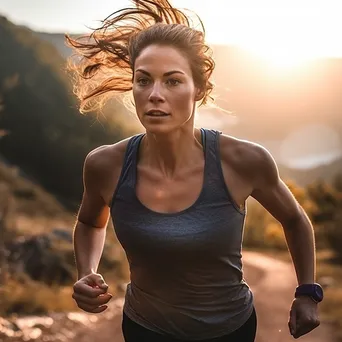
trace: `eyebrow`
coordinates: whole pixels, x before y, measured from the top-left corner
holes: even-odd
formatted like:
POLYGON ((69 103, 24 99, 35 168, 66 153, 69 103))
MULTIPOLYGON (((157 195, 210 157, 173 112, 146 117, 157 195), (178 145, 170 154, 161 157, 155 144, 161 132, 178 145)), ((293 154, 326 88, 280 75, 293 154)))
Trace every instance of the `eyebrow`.
MULTIPOLYGON (((170 71, 169 71, 165 73, 164 72, 164 76, 169 76, 176 73, 183 74, 184 76, 184 72, 177 70, 172 70, 170 71)), ((147 76, 151 76, 152 75, 148 72, 142 69, 137 69, 136 72, 138 72, 138 71, 147 75, 147 76)))

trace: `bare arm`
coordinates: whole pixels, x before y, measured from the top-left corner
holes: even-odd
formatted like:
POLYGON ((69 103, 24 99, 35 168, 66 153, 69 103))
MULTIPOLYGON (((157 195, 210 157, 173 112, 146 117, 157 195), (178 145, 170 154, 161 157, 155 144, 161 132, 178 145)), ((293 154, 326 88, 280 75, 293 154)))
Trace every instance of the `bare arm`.
POLYGON ((271 215, 281 223, 295 268, 297 276, 298 284, 311 283, 315 282, 315 269, 316 265, 315 252, 315 245, 313 228, 309 219, 304 211, 292 194, 284 182, 280 179, 275 161, 269 153, 261 147, 255 146, 259 150, 257 154, 257 164, 255 170, 259 170, 254 180, 252 195, 271 215))
POLYGON ((101 180, 103 176, 101 170, 101 162, 95 152, 91 152, 85 160, 83 173, 84 191, 82 201, 74 231, 74 248, 77 270, 79 279, 91 273, 96 273, 101 257, 103 250, 106 234, 106 228, 109 216, 109 208, 102 196, 100 191, 101 185, 101 180))

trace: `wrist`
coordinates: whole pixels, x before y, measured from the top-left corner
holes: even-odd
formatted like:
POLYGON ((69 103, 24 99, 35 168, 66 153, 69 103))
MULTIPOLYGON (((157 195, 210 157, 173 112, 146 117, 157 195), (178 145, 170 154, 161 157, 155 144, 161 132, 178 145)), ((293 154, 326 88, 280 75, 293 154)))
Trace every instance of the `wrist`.
POLYGON ((87 270, 83 270, 78 272, 78 277, 77 275, 78 280, 79 280, 84 277, 90 274, 92 274, 97 273, 92 269, 85 269, 87 270))
POLYGON ((306 297, 310 298, 310 299, 316 303, 318 303, 322 301, 324 296, 323 289, 318 283, 312 283, 308 284, 300 284, 296 289, 295 294, 295 298, 306 297))

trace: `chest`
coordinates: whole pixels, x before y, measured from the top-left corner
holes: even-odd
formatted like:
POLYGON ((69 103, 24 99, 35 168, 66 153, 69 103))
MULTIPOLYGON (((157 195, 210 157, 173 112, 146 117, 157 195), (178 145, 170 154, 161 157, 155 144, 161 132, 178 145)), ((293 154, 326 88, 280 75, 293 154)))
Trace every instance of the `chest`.
MULTIPOLYGON (((138 167, 136 187, 135 188, 137 198, 144 206, 153 211, 161 213, 171 213, 180 212, 192 206, 199 198, 203 189, 204 182, 206 181, 205 177, 211 177, 204 174, 204 161, 203 163, 189 169, 179 176, 173 179, 168 179, 159 174, 147 169, 138 167)), ((244 208, 246 199, 248 198, 251 192, 251 185, 243 179, 232 167, 222 164, 222 187, 227 187, 231 197, 240 209, 244 208)))
POLYGON ((177 176, 172 178, 163 177, 161 174, 147 168, 142 167, 138 167, 137 177, 135 189, 137 198, 144 206, 153 211, 161 213, 174 213, 182 211, 190 207, 196 202, 200 195, 203 188, 204 180, 204 165, 201 163, 185 170, 177 176))

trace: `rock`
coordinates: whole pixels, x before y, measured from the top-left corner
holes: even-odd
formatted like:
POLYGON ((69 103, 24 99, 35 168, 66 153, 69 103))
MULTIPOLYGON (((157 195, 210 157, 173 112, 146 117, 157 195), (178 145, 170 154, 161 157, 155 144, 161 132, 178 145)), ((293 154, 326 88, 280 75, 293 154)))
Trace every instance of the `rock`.
POLYGON ((52 237, 45 235, 37 235, 25 239, 25 238, 18 239, 11 243, 8 248, 9 252, 8 261, 13 273, 21 270, 28 274, 32 279, 45 282, 49 285, 56 283, 62 285, 70 283, 74 278, 72 269, 65 261, 62 254, 57 250, 52 248, 52 237))

